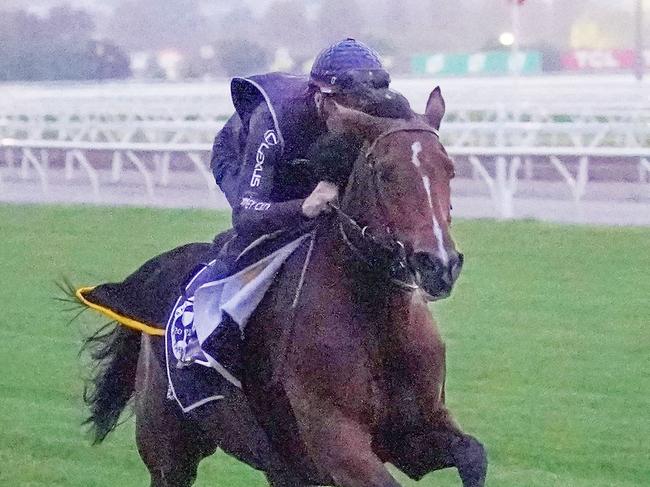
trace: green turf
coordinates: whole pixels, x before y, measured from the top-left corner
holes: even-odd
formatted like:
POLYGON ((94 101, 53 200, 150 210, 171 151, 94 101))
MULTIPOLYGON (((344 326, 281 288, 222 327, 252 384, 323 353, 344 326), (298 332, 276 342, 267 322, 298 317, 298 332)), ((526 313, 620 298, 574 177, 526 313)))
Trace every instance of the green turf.
MULTIPOLYGON (((524 222, 484 221, 458 221, 453 233, 467 256, 466 266, 452 298, 433 307, 448 347, 447 396, 451 409, 466 429, 479 437, 488 448, 491 465, 488 485, 498 487, 560 486, 621 487, 650 485, 650 369, 648 363, 650 311, 649 297, 650 230, 576 227, 524 222)), ((81 335, 103 321, 89 312, 71 326, 52 297, 58 293, 53 283, 65 275, 82 285, 120 278, 156 253, 188 241, 205 240, 227 225, 227 215, 212 212, 111 208, 0 206, 0 344, 0 486, 146 486, 148 476, 135 450, 131 420, 99 447, 90 447, 79 425, 83 417, 80 376, 84 373, 76 355, 81 335)), ((203 462, 197 485, 264 486, 262 475, 220 454, 203 462)), ((429 474, 419 485, 460 486, 454 471, 429 474)))

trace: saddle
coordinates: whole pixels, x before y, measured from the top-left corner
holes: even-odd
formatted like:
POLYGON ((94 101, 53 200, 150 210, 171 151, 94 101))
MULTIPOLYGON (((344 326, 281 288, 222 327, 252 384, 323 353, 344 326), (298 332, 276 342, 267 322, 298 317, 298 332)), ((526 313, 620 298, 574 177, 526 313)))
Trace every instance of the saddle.
POLYGON ((153 335, 163 335, 163 327, 188 275, 192 274, 199 264, 210 261, 216 254, 213 244, 205 242, 187 244, 152 258, 122 281, 101 284, 94 287, 79 288, 75 293, 83 304, 126 326, 153 335))
POLYGON ((181 292, 196 273, 212 261, 218 258, 231 264, 231 274, 262 259, 290 240, 309 231, 310 227, 305 226, 289 231, 265 235, 246 245, 237 244, 235 231, 230 229, 217 235, 212 242, 190 243, 153 257, 121 282, 104 283, 93 287, 83 287, 77 290, 77 297, 87 306, 122 324, 153 335, 162 335, 172 309, 181 292))
POLYGON ((230 387, 241 387, 239 379, 241 367, 239 348, 246 322, 261 301, 282 265, 309 237, 310 225, 263 236, 244 247, 232 230, 218 235, 212 243, 191 243, 154 257, 121 282, 101 284, 93 288, 77 289, 77 297, 86 305, 123 325, 154 336, 165 336, 164 354, 158 358, 167 366, 169 382, 168 398, 175 399, 185 412, 214 400, 222 399, 230 387))

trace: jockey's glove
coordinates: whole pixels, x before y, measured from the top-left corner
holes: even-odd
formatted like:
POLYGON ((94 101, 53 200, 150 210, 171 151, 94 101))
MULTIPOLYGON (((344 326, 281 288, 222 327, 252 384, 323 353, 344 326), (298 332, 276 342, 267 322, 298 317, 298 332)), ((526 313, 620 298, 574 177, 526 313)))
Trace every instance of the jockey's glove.
POLYGON ((325 212, 329 212, 330 208, 329 204, 337 201, 339 192, 338 187, 333 183, 321 180, 311 194, 305 199, 302 205, 302 213, 309 218, 314 218, 325 212))

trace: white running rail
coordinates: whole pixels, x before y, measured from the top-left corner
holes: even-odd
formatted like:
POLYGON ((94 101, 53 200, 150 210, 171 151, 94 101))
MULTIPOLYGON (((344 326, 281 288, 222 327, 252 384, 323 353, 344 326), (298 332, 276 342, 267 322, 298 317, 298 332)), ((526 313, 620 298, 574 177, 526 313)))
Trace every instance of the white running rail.
MULTIPOLYGON (((120 181, 126 163, 131 164, 140 175, 147 194, 152 198, 157 185, 166 186, 170 184, 170 161, 186 162, 199 173, 210 193, 216 192, 216 185, 209 168, 211 144, 175 144, 115 142, 56 141, 1 139, 0 144, 0 161, 5 162, 0 168, 6 171, 17 168, 18 178, 25 179, 30 178, 29 169, 33 168, 39 180, 43 192, 47 192, 49 187, 48 174, 52 171, 51 160, 63 160, 66 179, 71 179, 77 170, 82 171, 88 178, 95 200, 99 199, 101 188, 101 178, 93 161, 109 158, 111 162, 111 182, 120 181)), ((450 155, 457 159, 466 160, 486 186, 495 207, 502 218, 511 218, 514 213, 514 201, 521 176, 521 169, 533 159, 544 162, 555 169, 566 185, 577 204, 583 199, 589 180, 590 160, 595 159, 614 159, 638 164, 640 181, 647 181, 650 170, 650 148, 625 148, 603 147, 580 148, 572 147, 453 147, 446 147, 450 155), (568 161, 577 159, 577 164, 568 161)), ((0 182, 8 184, 7 178, 0 172, 0 182)))

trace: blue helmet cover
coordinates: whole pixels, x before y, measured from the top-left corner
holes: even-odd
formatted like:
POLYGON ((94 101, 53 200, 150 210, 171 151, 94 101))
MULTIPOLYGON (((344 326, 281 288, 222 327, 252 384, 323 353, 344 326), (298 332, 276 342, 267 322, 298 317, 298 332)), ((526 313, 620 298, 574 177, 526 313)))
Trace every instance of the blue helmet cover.
POLYGON ((321 51, 316 58, 312 66, 310 74, 311 81, 319 85, 323 85, 336 86, 339 79, 352 70, 384 71, 382 63, 378 53, 366 45, 352 38, 348 38, 332 45, 321 51))

